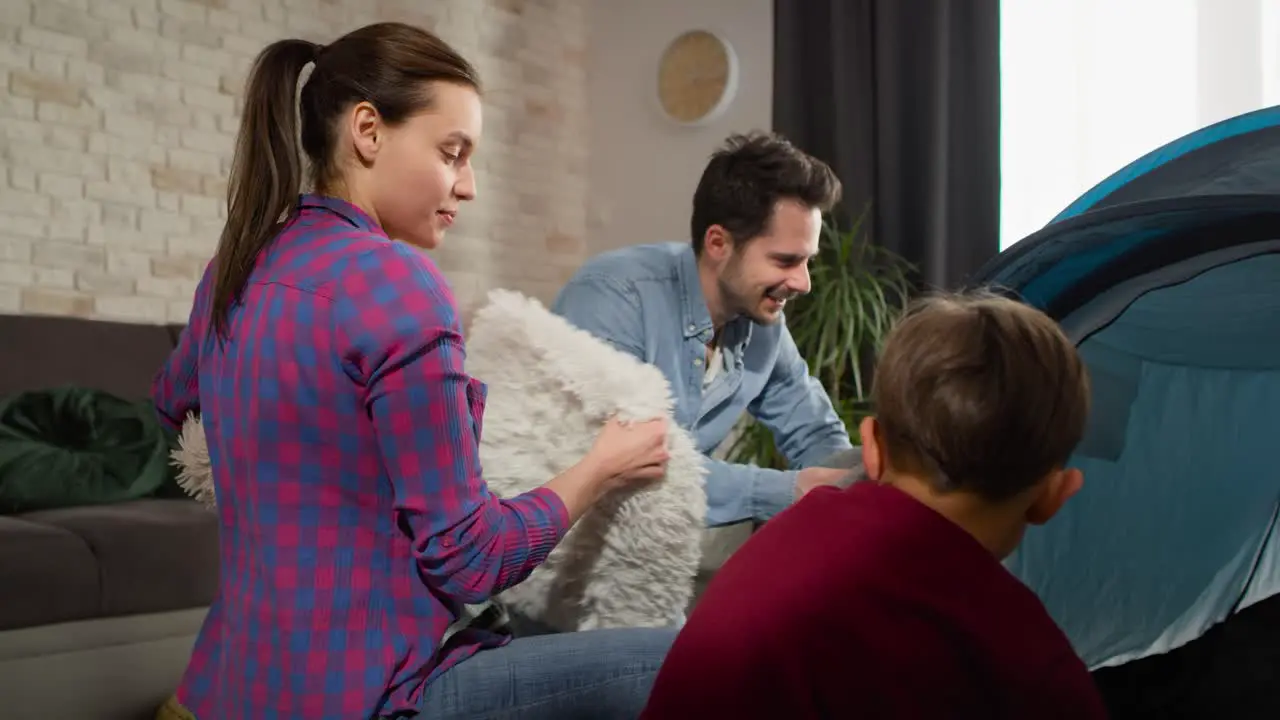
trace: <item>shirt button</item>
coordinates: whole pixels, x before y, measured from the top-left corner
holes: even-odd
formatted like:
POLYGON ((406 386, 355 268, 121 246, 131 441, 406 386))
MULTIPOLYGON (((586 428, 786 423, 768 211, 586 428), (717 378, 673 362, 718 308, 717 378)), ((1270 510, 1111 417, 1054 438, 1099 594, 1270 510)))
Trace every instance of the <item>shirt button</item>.
POLYGON ((693 325, 691 323, 688 327, 688 331, 690 332, 694 332, 697 328, 693 325))
POLYGON ((694 361, 694 365, 696 366, 700 366, 704 363, 702 358, 695 358, 694 361))

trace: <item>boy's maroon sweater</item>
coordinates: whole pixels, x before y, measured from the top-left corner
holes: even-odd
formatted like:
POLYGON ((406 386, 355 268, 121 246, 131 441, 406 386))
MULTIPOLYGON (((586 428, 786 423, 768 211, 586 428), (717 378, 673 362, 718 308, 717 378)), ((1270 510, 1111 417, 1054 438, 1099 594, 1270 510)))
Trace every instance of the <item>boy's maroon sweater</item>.
POLYGON ((718 572, 679 635, 656 680, 644 718, 654 720, 693 718, 767 718, 771 720, 810 718, 945 718, 1089 720, 1107 715, 1087 669, 1037 597, 966 531, 894 487, 864 482, 846 489, 818 488, 765 525, 718 572))

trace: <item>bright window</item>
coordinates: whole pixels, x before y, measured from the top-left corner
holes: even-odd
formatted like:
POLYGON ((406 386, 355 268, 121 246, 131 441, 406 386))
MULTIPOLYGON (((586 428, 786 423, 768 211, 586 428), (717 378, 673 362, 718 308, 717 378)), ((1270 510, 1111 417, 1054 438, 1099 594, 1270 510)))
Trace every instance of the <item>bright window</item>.
POLYGON ((1037 230, 1096 183, 1153 149, 1206 125, 1254 109, 1280 103, 1280 0, 1001 0, 1002 136, 1001 248, 1005 248, 1037 230))

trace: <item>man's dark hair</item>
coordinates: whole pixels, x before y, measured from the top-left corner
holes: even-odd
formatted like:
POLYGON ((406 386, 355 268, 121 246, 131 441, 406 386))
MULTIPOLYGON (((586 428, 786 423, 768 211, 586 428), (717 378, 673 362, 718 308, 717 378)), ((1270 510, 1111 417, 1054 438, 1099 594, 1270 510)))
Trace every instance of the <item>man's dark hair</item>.
POLYGON ((914 302, 889 334, 875 371, 871 396, 890 464, 897 471, 927 477, 939 491, 965 490, 997 503, 1025 491, 1066 462, 1084 434, 1091 401, 1088 372, 1074 345, 1052 319, 1033 307, 982 289, 963 294, 931 296, 914 302))
POLYGON ((841 183, 828 165, 800 150, 783 137, 772 133, 732 134, 711 157, 694 192, 691 226, 694 254, 701 254, 706 231, 713 225, 721 225, 738 244, 746 243, 767 231, 777 201, 787 199, 798 201, 807 207, 827 212, 840 200, 841 183))

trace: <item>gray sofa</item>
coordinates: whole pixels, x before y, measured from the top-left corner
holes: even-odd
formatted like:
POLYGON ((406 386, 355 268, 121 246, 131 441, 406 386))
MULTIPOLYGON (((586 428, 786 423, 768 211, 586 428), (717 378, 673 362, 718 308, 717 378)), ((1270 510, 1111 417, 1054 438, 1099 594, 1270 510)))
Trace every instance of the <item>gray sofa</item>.
MULTIPOLYGON (((217 517, 191 499, 150 499, 103 506, 70 508, 0 516, 0 719, 77 718, 88 720, 131 720, 150 717, 176 686, 218 582, 217 517)), ((132 400, 148 397, 151 379, 173 347, 179 328, 32 316, 0 316, 0 395, 69 384, 101 389, 132 400)))

